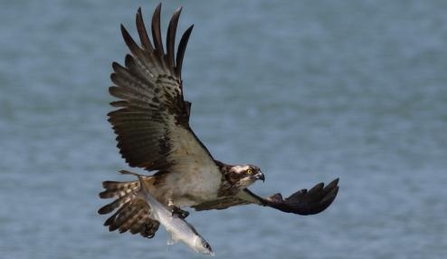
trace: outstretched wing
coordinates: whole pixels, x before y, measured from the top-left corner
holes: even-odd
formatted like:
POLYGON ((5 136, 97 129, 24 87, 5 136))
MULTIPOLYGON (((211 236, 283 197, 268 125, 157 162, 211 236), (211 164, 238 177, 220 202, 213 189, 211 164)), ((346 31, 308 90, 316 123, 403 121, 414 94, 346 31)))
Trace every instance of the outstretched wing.
POLYGON ((152 20, 152 33, 153 43, 151 43, 142 18, 141 9, 138 10, 136 17, 136 25, 141 43, 141 47, 135 42, 123 25, 121 25, 122 34, 126 44, 130 50, 130 54, 126 55, 124 67, 114 61, 111 79, 115 85, 109 88, 110 95, 120 99, 111 103, 112 106, 120 108, 109 113, 109 121, 117 135, 118 147, 122 156, 130 166, 143 168, 148 170, 177 171, 191 171, 195 168, 216 168, 211 172, 220 177, 219 172, 210 153, 195 135, 189 125, 190 103, 184 100, 181 75, 182 64, 188 40, 193 27, 189 27, 181 37, 176 54, 175 53, 175 37, 181 8, 176 10, 170 21, 166 37, 166 53, 163 46, 160 28, 160 15, 161 3, 155 10, 152 20))
POLYGON ((319 183, 309 190, 303 189, 294 193, 284 200, 282 194, 278 193, 266 198, 263 198, 246 189, 244 191, 240 192, 238 196, 225 198, 200 204, 193 207, 197 210, 224 209, 233 206, 251 204, 256 204, 264 206, 268 206, 285 212, 303 215, 308 215, 317 214, 325 210, 334 200, 338 192, 339 187, 338 184, 339 179, 338 178, 329 183, 325 188, 323 183, 319 183))

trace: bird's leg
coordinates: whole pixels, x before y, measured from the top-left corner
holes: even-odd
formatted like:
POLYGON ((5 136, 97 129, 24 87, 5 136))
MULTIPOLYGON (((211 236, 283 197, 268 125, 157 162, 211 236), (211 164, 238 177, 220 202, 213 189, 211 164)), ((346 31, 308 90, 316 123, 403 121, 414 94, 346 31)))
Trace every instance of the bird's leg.
POLYGON ((179 207, 175 206, 171 199, 168 203, 168 207, 171 209, 172 215, 172 216, 176 215, 181 218, 183 219, 187 217, 189 214, 189 212, 181 209, 179 207))

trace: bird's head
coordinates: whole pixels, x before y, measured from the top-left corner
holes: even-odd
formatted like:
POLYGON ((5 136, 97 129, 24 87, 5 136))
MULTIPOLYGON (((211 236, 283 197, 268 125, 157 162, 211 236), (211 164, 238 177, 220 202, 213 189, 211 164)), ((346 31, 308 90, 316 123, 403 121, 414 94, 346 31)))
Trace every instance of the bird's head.
POLYGON ((248 165, 235 165, 230 167, 228 171, 228 176, 231 183, 236 184, 242 189, 250 185, 256 181, 256 180, 260 180, 265 181, 265 177, 260 168, 254 165, 246 164, 248 165))

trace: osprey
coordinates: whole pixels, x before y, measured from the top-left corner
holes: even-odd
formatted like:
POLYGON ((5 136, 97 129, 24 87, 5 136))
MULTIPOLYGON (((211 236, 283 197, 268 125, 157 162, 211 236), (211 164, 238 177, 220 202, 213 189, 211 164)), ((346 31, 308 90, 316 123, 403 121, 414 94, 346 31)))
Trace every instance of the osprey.
MULTIPOLYGON (((325 187, 323 183, 319 183, 309 190, 303 189, 296 192, 284 199, 280 193, 265 198, 257 195, 246 188, 258 180, 266 180, 259 167, 250 164, 232 165, 217 161, 194 133, 189 124, 191 103, 184 99, 181 72, 185 51, 193 26, 189 27, 183 34, 175 51, 176 33, 181 7, 175 11, 168 25, 165 48, 163 45, 160 24, 161 3, 156 8, 152 18, 151 30, 152 42, 143 21, 140 7, 136 15, 136 26, 139 34, 140 44, 135 42, 122 24, 121 29, 124 40, 130 51, 126 56, 124 66, 114 62, 111 78, 114 85, 109 88, 110 94, 118 99, 110 104, 117 109, 108 114, 109 120, 117 137, 118 147, 122 156, 130 167, 142 168, 155 174, 140 177, 149 192, 161 203, 169 207, 175 213, 183 217, 189 214, 181 208, 190 207, 198 210, 224 209, 235 205, 255 204, 274 208, 285 212, 303 215, 317 214, 326 209, 334 200, 338 192, 338 178, 325 187)), ((154 218, 148 203, 138 197, 135 192, 140 186, 139 180, 126 182, 106 181, 102 183, 105 190, 98 195, 102 198, 112 198, 116 200, 99 209, 98 214, 107 214, 115 211, 104 223, 111 231, 118 230, 122 233, 128 231, 133 234, 139 233, 144 237, 152 238, 158 229, 160 223, 154 218)))

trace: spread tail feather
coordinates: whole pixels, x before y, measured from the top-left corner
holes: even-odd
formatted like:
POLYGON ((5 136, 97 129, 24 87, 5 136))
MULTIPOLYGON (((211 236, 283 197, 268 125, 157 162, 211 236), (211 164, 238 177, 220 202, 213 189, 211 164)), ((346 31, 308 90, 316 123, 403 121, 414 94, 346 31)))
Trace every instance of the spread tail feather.
MULTIPOLYGON (((110 181, 103 182, 104 191, 99 194, 100 198, 116 198, 115 200, 105 205, 98 210, 98 214, 107 214, 114 211, 116 212, 104 222, 104 226, 108 226, 109 231, 113 231, 118 230, 121 234, 128 231, 132 234, 140 233, 144 237, 152 238, 155 234, 159 227, 159 222, 151 218, 151 209, 145 201, 140 199, 136 194, 140 187, 140 183, 138 179, 137 181, 122 182, 110 181)), ((143 181, 147 183, 152 181, 154 177, 148 176, 140 176, 143 181)), ((120 171, 124 174, 135 174, 127 171, 120 171)))
POLYGON ((130 193, 134 190, 136 190, 139 186, 139 182, 137 181, 124 182, 110 181, 103 181, 103 188, 107 189, 105 190, 99 194, 100 198, 115 198, 124 196, 129 193, 130 193))

